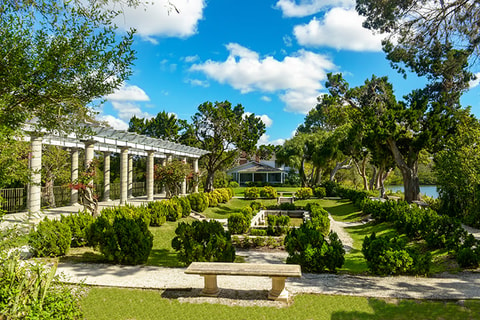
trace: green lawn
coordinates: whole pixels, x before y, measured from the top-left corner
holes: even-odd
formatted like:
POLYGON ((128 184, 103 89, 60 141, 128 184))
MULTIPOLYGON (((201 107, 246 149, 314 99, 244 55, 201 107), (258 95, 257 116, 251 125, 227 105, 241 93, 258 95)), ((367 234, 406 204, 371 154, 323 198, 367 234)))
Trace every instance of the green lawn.
POLYGON ((451 320, 462 319, 480 319, 480 301, 476 300, 463 302, 463 306, 455 302, 411 300, 383 300, 360 297, 324 295, 300 295, 295 297, 291 305, 283 308, 254 306, 244 307, 204 303, 200 304, 182 303, 177 299, 168 297, 176 296, 170 291, 133 289, 105 288, 92 287, 80 303, 85 314, 85 319, 99 320, 104 319, 198 319, 309 319, 331 319, 335 320, 346 319, 407 319, 447 319, 451 320))

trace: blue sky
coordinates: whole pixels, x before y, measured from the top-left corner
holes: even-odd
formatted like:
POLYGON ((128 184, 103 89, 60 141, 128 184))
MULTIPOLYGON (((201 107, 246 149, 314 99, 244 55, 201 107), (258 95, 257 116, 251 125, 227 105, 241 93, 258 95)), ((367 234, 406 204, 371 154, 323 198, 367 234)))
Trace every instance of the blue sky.
MULTIPOLYGON (((303 123, 306 113, 315 106, 317 97, 325 92, 326 73, 341 72, 352 87, 360 85, 374 74, 378 76, 388 76, 399 98, 416 88, 420 88, 424 82, 413 75, 405 79, 392 70, 381 49, 382 35, 375 35, 361 27, 362 18, 357 15, 354 9, 354 0, 210 0, 170 0, 181 13, 169 11, 168 0, 154 0, 152 4, 144 4, 137 8, 125 8, 117 23, 120 29, 132 27, 137 29, 134 48, 137 52, 137 59, 132 69, 134 74, 118 91, 106 97, 107 101, 100 110, 98 117, 118 129, 127 129, 129 120, 134 114, 138 117, 151 117, 164 110, 190 122, 191 118, 201 103, 229 100, 233 105, 242 104, 246 112, 254 113, 266 123, 266 133, 261 139, 260 144, 282 144, 284 140, 291 138, 299 124, 303 123)), ((480 115, 479 89, 477 81, 462 99, 462 104, 472 106, 472 113, 480 115)))

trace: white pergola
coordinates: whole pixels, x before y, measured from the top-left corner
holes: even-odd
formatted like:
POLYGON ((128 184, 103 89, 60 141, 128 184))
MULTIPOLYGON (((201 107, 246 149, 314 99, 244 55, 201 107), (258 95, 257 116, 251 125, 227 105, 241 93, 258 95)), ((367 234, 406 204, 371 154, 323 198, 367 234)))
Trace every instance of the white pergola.
MULTIPOLYGON (((41 206, 41 188, 42 148, 43 144, 58 146, 69 149, 71 153, 71 176, 72 182, 78 178, 78 158, 80 149, 85 149, 85 163, 86 167, 94 158, 94 151, 103 152, 105 161, 104 192, 104 201, 108 201, 110 197, 110 154, 115 153, 120 153, 120 204, 124 203, 132 196, 133 176, 133 155, 147 157, 147 172, 146 176, 147 196, 148 201, 153 201, 154 171, 154 158, 163 158, 162 165, 164 165, 174 157, 178 158, 185 162, 190 158, 193 162, 193 171, 198 172, 198 158, 208 153, 208 151, 142 135, 101 126, 91 126, 87 127, 92 134, 79 136, 75 134, 63 135, 34 131, 25 130, 31 134, 24 139, 31 142, 31 154, 29 160, 29 166, 31 170, 31 180, 27 192, 28 210, 32 213, 40 212, 41 206)), ((74 204, 78 202, 78 190, 72 190, 70 203, 74 204)), ((182 193, 186 194, 186 178, 182 184, 182 193)))

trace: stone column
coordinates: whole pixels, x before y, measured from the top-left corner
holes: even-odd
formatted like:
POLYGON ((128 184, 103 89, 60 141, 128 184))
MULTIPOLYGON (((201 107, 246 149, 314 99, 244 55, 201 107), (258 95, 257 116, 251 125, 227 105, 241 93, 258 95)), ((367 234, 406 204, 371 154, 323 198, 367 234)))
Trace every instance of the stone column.
MULTIPOLYGON (((187 193, 187 179, 186 179, 187 177, 185 176, 181 184, 181 194, 184 195, 187 193)), ((185 156, 182 160, 182 161, 185 165, 187 163, 187 159, 185 156)))
POLYGON ((103 201, 111 201, 110 196, 110 152, 104 152, 104 190, 103 201))
POLYGON ((147 192, 147 201, 153 201, 154 199, 154 151, 148 151, 147 164, 146 188, 147 192))
MULTIPOLYGON (((71 181, 72 183, 78 179, 78 175, 79 173, 78 169, 79 163, 79 151, 77 148, 73 148, 72 150, 71 148, 71 181)), ((78 190, 72 188, 71 191, 71 195, 70 204, 75 206, 78 202, 78 190)))
MULTIPOLYGON (((193 170, 195 174, 195 179, 197 179, 198 169, 198 158, 195 158, 193 164, 193 170)), ((194 191, 196 193, 198 193, 198 185, 199 181, 197 181, 195 182, 194 191)))
POLYGON ((86 141, 85 144, 85 168, 88 168, 88 165, 93 161, 94 157, 94 141, 86 141))
POLYGON ((31 152, 29 162, 29 166, 31 174, 31 180, 28 186, 28 211, 33 214, 40 212, 41 208, 41 179, 42 157, 42 137, 31 135, 31 152))
POLYGON ((126 203, 128 194, 128 189, 127 191, 128 183, 128 147, 124 147, 121 149, 120 158, 120 203, 121 205, 126 203))
POLYGON ((132 198, 133 196, 133 156, 129 154, 128 159, 128 189, 127 196, 128 198, 132 198))

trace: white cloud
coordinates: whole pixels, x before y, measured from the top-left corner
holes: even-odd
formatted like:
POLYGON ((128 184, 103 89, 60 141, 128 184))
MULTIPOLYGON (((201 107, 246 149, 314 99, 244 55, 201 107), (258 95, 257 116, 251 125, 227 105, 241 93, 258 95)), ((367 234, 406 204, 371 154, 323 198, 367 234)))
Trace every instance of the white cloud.
POLYGON ((149 41, 156 43, 155 36, 162 36, 186 38, 196 33, 198 21, 203 18, 203 10, 206 5, 205 0, 176 0, 172 2, 179 11, 178 13, 170 6, 168 0, 157 0, 147 3, 142 3, 135 8, 126 6, 122 6, 115 2, 112 6, 124 12, 117 17, 116 22, 119 28, 127 30, 134 27, 137 31, 137 34, 149 41))
POLYGON ((125 102, 111 101, 112 105, 114 109, 118 112, 118 117, 124 121, 128 121, 134 116, 141 118, 149 118, 154 117, 147 112, 143 112, 140 107, 136 104, 132 102, 125 102))
POLYGON ((264 145, 283 145, 285 141, 285 139, 278 139, 270 141, 270 136, 266 134, 263 134, 259 139, 257 143, 257 146, 264 145))
POLYGON ((369 51, 381 51, 381 41, 386 35, 375 35, 369 30, 362 27, 363 19, 354 9, 334 8, 325 14, 324 19, 321 21, 314 18, 308 24, 300 25, 294 27, 294 34, 300 45, 315 47, 324 46, 335 48, 338 50, 369 51))
POLYGON ((286 110, 303 113, 308 112, 316 103, 316 98, 320 93, 322 86, 321 82, 325 80, 328 72, 337 68, 328 57, 305 50, 301 50, 292 56, 288 56, 280 61, 271 56, 260 58, 259 54, 236 43, 231 43, 226 46, 230 53, 226 61, 220 62, 209 60, 201 64, 194 64, 189 70, 202 72, 222 84, 228 84, 244 93, 255 91, 277 93, 286 104, 286 110))
MULTIPOLYGON (((264 124, 265 124, 266 128, 271 127, 272 123, 273 125, 273 120, 267 115, 256 115, 256 117, 261 119, 264 124)), ((246 112, 245 111, 244 116, 248 116, 252 114, 251 112, 246 112)))
POLYGON ((469 82, 469 85, 470 89, 477 87, 480 83, 480 72, 475 74, 476 79, 469 82))
POLYGON ((263 96, 262 95, 261 100, 266 102, 270 102, 273 100, 268 96, 263 96))
POLYGON ((319 12, 328 8, 335 7, 345 7, 350 8, 355 5, 355 0, 302 0, 297 4, 295 0, 280 0, 276 3, 275 7, 281 10, 284 17, 303 17, 318 13, 319 12))
POLYGON ((106 96, 107 99, 111 101, 149 101, 150 99, 143 89, 137 86, 124 84, 124 85, 117 90, 113 93, 106 96))
POLYGON ((209 87, 210 85, 208 81, 204 81, 197 79, 188 79, 187 82, 193 86, 204 87, 209 87))
POLYGON ((98 120, 106 122, 113 128, 117 130, 128 130, 129 126, 126 122, 111 115, 100 115, 99 117, 98 115, 98 120))

